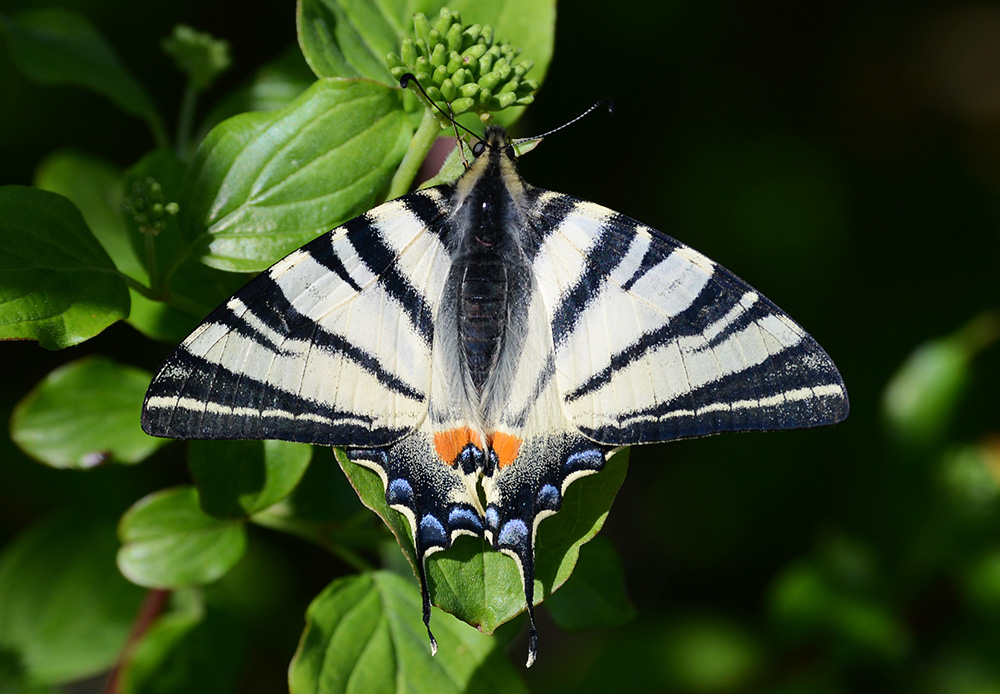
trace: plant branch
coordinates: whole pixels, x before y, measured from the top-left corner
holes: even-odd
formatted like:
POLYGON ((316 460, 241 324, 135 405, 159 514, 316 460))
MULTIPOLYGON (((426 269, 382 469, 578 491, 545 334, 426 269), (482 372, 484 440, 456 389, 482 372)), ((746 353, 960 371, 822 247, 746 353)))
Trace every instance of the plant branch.
POLYGON ((422 120, 399 167, 394 176, 389 189, 388 198, 392 199, 401 196, 409 191, 422 163, 426 157, 441 130, 440 124, 436 115, 428 109, 424 113, 422 120))

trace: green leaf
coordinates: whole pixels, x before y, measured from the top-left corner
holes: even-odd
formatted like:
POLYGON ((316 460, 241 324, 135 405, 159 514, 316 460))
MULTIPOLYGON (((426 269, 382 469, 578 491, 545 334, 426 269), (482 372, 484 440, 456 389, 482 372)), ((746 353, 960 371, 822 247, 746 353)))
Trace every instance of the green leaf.
POLYGON ((86 225, 79 210, 63 196, 28 187, 0 186, 0 339, 35 339, 46 349, 59 349, 87 340, 129 313, 129 296, 125 282, 117 273, 111 260, 86 225))
POLYGON ((271 506, 290 494, 302 478, 310 462, 312 451, 311 445, 279 441, 190 441, 188 462, 199 491, 202 509, 214 517, 243 517, 271 506))
POLYGON ((759 637, 738 623, 725 619, 708 616, 693 615, 680 618, 661 632, 654 665, 665 675, 669 691, 707 692, 746 691, 746 685, 758 678, 766 663, 764 652, 759 637))
POLYGON ((39 188, 63 195, 79 208, 88 226, 119 270, 142 282, 147 281, 146 272, 130 240, 122 215, 122 171, 108 161, 86 153, 69 150, 60 150, 49 155, 38 167, 35 173, 35 185, 39 188))
POLYGON ((156 588, 176 588, 214 581, 230 570, 246 551, 246 534, 242 521, 222 521, 207 515, 200 509, 197 491, 192 487, 179 487, 150 494, 132 506, 122 518, 119 527, 119 538, 123 544, 117 558, 119 568, 128 579, 139 585, 156 588))
POLYGON ((191 691, 219 693, 236 691, 245 656, 241 630, 231 617, 217 610, 201 608, 171 611, 157 618, 133 651, 122 674, 120 694, 173 694, 191 691))
POLYGON ((138 427, 144 395, 152 376, 148 371, 118 363, 105 357, 88 357, 66 364, 47 375, 16 407, 11 419, 11 439, 30 456, 52 467, 86 469, 109 461, 131 464, 142 461, 168 441, 148 436, 138 427))
POLYGON ((187 179, 182 204, 182 223, 186 238, 193 241, 195 252, 207 265, 232 272, 258 272, 320 234, 370 208, 387 186, 406 149, 411 131, 400 104, 400 91, 367 80, 320 80, 287 107, 275 112, 242 114, 218 125, 200 145, 187 179))
POLYGON ((624 625, 635 617, 636 611, 626 593, 624 573, 620 558, 612 543, 605 538, 599 536, 590 541, 581 551, 573 574, 560 589, 548 598, 546 604, 552 617, 561 628, 568 631, 580 631, 603 627, 624 625))
MULTIPOLYGON (((399 83, 392 78, 386 65, 386 56, 389 52, 398 51, 401 38, 408 28, 409 10, 402 15, 387 15, 381 4, 348 0, 303 0, 297 4, 297 26, 300 47, 307 62, 317 77, 369 78, 395 87, 399 83)), ((404 9, 407 3, 399 3, 398 9, 404 9)))
POLYGON ((144 591, 126 582, 115 568, 113 561, 116 545, 112 523, 93 519, 93 515, 65 514, 51 519, 26 531, 9 544, 0 556, 0 649, 20 653, 22 664, 32 681, 44 683, 66 682, 94 675, 107 669, 114 663, 125 643, 135 616, 141 604, 144 591))
POLYGON ((304 60, 301 52, 297 46, 292 46, 276 58, 260 67, 246 86, 238 89, 225 97, 211 109, 199 127, 200 139, 213 127, 227 118, 249 111, 273 111, 284 107, 291 103, 313 84, 315 77, 304 60))
POLYGON ((972 362, 977 354, 1000 339, 1000 319, 995 313, 987 312, 978 316, 951 335, 926 341, 918 346, 903 362, 887 384, 883 394, 882 403, 885 420, 898 441, 913 448, 927 447, 941 443, 952 421, 962 396, 973 377, 972 362))
POLYGON ((419 593, 414 582, 388 572, 374 572, 339 579, 330 584, 311 604, 306 615, 307 625, 290 670, 289 678, 291 694, 311 694, 349 692, 380 694, 400 691, 445 694, 452 692, 517 692, 525 689, 517 674, 490 638, 440 612, 433 614, 433 626, 440 650, 432 658, 427 635, 422 623, 419 593))
MULTIPOLYGON (((432 554, 427 561, 428 586, 434 604, 488 634, 526 609, 519 574, 513 559, 492 549, 485 539, 460 535, 449 550, 432 554)), ((568 579, 576 564, 580 546, 590 540, 601 528, 627 469, 628 453, 626 449, 612 457, 601 473, 583 478, 569 486, 560 512, 538 525, 534 593, 536 604, 547 598, 568 579)), ((338 448, 337 458, 364 504, 377 513, 393 531, 401 548, 415 569, 416 561, 409 525, 404 516, 387 506, 381 481, 375 472, 349 462, 338 448)))
POLYGON ((25 10, 13 16, 0 15, 0 21, 13 61, 28 78, 44 84, 68 84, 93 90, 112 100, 118 107, 147 121, 159 141, 163 142, 165 138, 162 124, 153 102, 97 30, 82 16, 72 11, 60 9, 25 10))

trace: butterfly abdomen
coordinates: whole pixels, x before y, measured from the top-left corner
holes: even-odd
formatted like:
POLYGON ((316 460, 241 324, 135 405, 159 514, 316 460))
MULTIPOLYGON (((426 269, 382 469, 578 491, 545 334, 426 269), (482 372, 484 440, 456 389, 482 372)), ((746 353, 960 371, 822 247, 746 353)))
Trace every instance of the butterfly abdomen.
POLYGON ((477 392, 482 393, 485 383, 495 367, 504 337, 510 296, 507 267, 501 255, 485 247, 482 252, 474 252, 470 255, 458 292, 458 324, 461 349, 470 376, 477 392))

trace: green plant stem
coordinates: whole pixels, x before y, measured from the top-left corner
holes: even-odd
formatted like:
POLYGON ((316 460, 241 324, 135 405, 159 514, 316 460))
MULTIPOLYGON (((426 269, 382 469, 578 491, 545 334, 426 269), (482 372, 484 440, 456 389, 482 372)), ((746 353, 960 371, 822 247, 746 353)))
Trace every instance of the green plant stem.
POLYGON ((154 140, 158 148, 169 148, 169 140, 166 128, 158 113, 153 113, 147 117, 147 122, 151 129, 154 140))
POLYGON ((185 312, 198 316, 204 315, 206 311, 206 306, 174 295, 170 295, 165 298, 160 291, 155 291, 140 282, 134 278, 124 273, 118 272, 117 274, 124 280, 128 287, 144 297, 155 301, 159 301, 185 312))
POLYGON ((422 120, 399 167, 394 176, 389 189, 388 198, 392 199, 400 196, 408 192, 419 170, 420 166, 426 157, 441 130, 441 126, 436 116, 429 110, 425 110, 422 120))
POLYGON ((184 161, 188 161, 188 153, 196 106, 198 93, 189 79, 183 95, 179 114, 176 141, 176 150, 178 158, 184 161))
POLYGON ((142 231, 144 238, 144 243, 149 286, 154 294, 160 292, 160 280, 157 269, 155 247, 155 234, 151 231, 142 231))

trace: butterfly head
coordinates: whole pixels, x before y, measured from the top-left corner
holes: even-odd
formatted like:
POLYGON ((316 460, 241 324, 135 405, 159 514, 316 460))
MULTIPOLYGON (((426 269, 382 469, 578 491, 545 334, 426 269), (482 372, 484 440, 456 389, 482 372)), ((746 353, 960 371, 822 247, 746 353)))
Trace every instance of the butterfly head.
POLYGON ((511 139, 505 130, 501 126, 492 125, 487 127, 482 138, 472 146, 472 151, 474 156, 478 159, 485 155, 496 155, 507 159, 512 162, 516 160, 516 153, 511 139))

